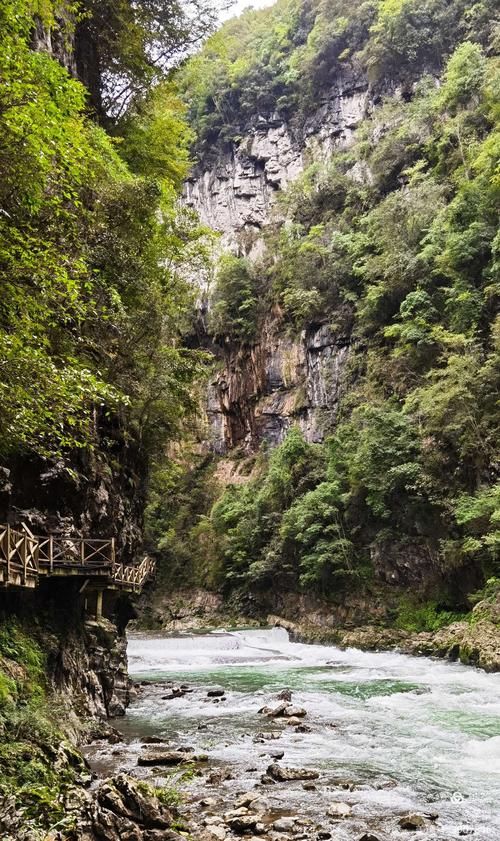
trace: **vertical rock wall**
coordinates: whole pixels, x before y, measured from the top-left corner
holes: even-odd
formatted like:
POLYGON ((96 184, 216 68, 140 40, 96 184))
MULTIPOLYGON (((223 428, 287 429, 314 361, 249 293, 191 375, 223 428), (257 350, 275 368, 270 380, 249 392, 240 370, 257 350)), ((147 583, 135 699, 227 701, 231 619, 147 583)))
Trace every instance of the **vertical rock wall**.
MULTIPOLYGON (((277 312, 266 319, 257 342, 250 346, 227 345, 219 349, 223 368, 210 385, 207 402, 210 445, 220 455, 239 445, 249 452, 265 441, 272 446, 280 444, 292 423, 299 423, 308 441, 320 442, 335 422, 346 364, 349 357, 349 316, 340 330, 333 330, 327 321, 312 324, 298 336, 286 331, 277 312)), ((257 116, 239 141, 214 150, 212 156, 197 166, 185 186, 185 203, 197 211, 204 223, 221 233, 221 249, 256 261, 265 249, 261 233, 266 226, 279 218, 280 210, 276 203, 277 194, 291 184, 314 160, 327 160, 334 149, 349 146, 356 127, 371 106, 366 81, 348 73, 344 78, 339 78, 318 105, 316 112, 299 127, 288 124, 277 114, 257 116)))

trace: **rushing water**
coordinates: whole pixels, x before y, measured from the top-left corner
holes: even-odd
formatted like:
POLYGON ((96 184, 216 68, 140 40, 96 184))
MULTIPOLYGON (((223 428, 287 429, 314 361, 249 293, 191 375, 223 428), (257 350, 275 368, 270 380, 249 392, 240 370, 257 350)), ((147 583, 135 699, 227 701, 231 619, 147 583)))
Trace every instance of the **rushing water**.
POLYGON ((386 839, 408 838, 408 833, 398 828, 397 817, 405 812, 438 813, 439 819, 411 836, 449 841, 470 835, 476 841, 500 841, 500 677, 456 664, 389 653, 373 653, 290 643, 286 631, 276 629, 177 636, 134 635, 129 642, 129 663, 131 675, 139 681, 166 679, 189 684, 195 692, 174 700, 161 700, 162 689, 151 685, 132 706, 122 728, 133 754, 145 736, 159 736, 172 743, 190 745, 209 754, 211 765, 232 767, 236 781, 224 784, 235 792, 252 788, 271 761, 265 750, 278 747, 286 752, 282 765, 313 768, 322 773, 317 792, 305 792, 300 784, 270 787, 264 793, 288 810, 318 818, 332 801, 348 802, 353 808, 353 821, 336 826, 335 839, 358 838, 351 833, 368 824, 386 839), (310 733, 299 733, 287 726, 277 742, 255 742, 257 732, 277 728, 256 712, 285 687, 293 690, 293 702, 307 708, 310 733), (227 701, 217 704, 206 699, 207 688, 226 688, 227 701))

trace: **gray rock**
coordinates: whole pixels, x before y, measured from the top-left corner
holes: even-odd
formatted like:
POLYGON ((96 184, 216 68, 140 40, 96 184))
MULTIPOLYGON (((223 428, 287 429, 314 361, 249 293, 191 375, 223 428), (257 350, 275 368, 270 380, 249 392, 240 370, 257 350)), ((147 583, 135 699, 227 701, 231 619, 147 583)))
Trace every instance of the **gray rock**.
POLYGON ((283 817, 273 822, 273 829, 279 832, 293 832, 296 822, 293 817, 283 817))
POLYGON ((307 716, 307 711, 303 708, 293 705, 291 705, 286 707, 285 711, 285 715, 289 717, 301 718, 307 716))
POLYGON ((352 809, 348 804, 340 802, 336 802, 329 805, 327 812, 327 816, 336 819, 340 819, 349 817, 351 815, 352 809))
POLYGON ((276 763, 272 763, 267 770, 267 775, 278 782, 283 782, 299 780, 314 780, 319 778, 319 772, 307 769, 293 768, 282 767, 276 763))
POLYGON ((409 830, 416 830, 422 828, 426 825, 425 820, 421 815, 415 814, 409 814, 399 819, 399 825, 402 829, 409 830))
POLYGON ((284 689, 276 696, 277 700, 291 702, 292 700, 292 691, 288 689, 284 689))
POLYGON ((139 756, 137 763, 140 766, 147 766, 160 765, 174 766, 184 764, 192 760, 194 756, 177 750, 167 750, 161 750, 149 751, 139 756))

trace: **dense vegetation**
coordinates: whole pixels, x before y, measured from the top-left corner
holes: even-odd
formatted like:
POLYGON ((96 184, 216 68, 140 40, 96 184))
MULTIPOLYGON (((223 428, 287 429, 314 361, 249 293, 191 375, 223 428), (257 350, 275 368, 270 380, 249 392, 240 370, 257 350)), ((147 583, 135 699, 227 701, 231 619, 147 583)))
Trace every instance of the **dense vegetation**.
POLYGON ((445 584, 436 594, 448 604, 464 604, 464 593, 500 570, 500 489, 498 468, 500 359, 499 278, 500 136, 498 39, 493 4, 410 0, 341 6, 337 3, 282 0, 269 10, 249 13, 222 29, 181 73, 201 156, 213 140, 239 142, 239 132, 257 116, 279 111, 299 132, 301 121, 320 99, 321 88, 340 72, 369 75, 377 107, 361 122, 354 145, 333 155, 326 164, 313 163, 280 199, 285 222, 266 231, 267 254, 257 266, 235 256, 223 259, 214 295, 211 330, 216 338, 251 346, 264 315, 274 308, 283 314, 283 328, 293 333, 326 320, 341 332, 350 331, 350 356, 339 420, 323 445, 308 445, 297 428, 272 455, 262 454, 249 484, 229 488, 212 510, 196 520, 204 544, 190 548, 191 557, 204 557, 209 543, 219 586, 229 590, 266 592, 270 585, 311 590, 332 596, 371 581, 378 558, 410 560, 418 586, 445 584))
POLYGON ((135 98, 111 137, 87 117, 85 88, 49 53, 30 48, 35 17, 55 41, 72 37, 68 23, 55 18, 55 6, 26 1, 2 4, 0 23, 0 138, 0 280, 2 291, 0 303, 0 453, 7 459, 23 450, 47 457, 64 455, 71 464, 71 450, 97 445, 106 448, 106 426, 117 424, 147 452, 150 446, 160 450, 191 404, 190 386, 200 367, 196 355, 181 348, 178 339, 192 307, 192 295, 182 275, 182 266, 196 259, 200 232, 194 219, 176 208, 177 194, 188 167, 191 134, 183 118, 183 107, 166 81, 155 86, 147 95, 135 98), (154 443, 149 432, 154 427, 154 443))
MULTIPOLYGON (((178 193, 188 169, 192 134, 184 118, 185 109, 162 71, 172 55, 205 31, 213 17, 215 4, 198 2, 196 26, 191 27, 183 3, 63 2, 48 0, 6 0, 0 4, 0 459, 7 499, 12 490, 24 514, 26 491, 44 517, 57 515, 69 501, 55 493, 43 496, 43 474, 62 473, 70 481, 67 496, 81 498, 80 511, 88 529, 97 528, 86 505, 86 491, 96 473, 120 497, 120 508, 135 504, 139 531, 144 480, 153 462, 161 462, 169 444, 196 403, 192 388, 204 369, 204 355, 183 347, 182 336, 192 317, 193 294, 185 272, 203 262, 202 231, 195 217, 178 207, 178 193), (109 97, 110 85, 116 93, 117 76, 126 85, 115 108, 109 97), (134 454, 134 471, 125 469, 129 450, 134 454)), ((72 711, 53 699, 46 672, 46 652, 57 643, 33 621, 25 627, 11 617, 21 609, 23 595, 9 589, 3 599, 0 620, 0 789, 2 837, 18 832, 45 839, 47 831, 68 828, 64 796, 85 770, 83 761, 63 736, 75 722, 72 711)), ((79 621, 76 605, 69 605, 72 621, 79 621)), ((76 530, 83 524, 78 520, 67 524, 76 530)), ((21 519, 19 509, 8 516, 21 519)))
POLYGON ((84 762, 67 738, 61 734, 61 722, 66 712, 59 703, 47 703, 46 656, 42 647, 45 642, 39 628, 25 627, 11 619, 0 623, 0 765, 1 771, 0 798, 3 820, 17 807, 21 808, 24 827, 30 827, 34 833, 39 824, 60 829, 68 828, 64 797, 70 787, 74 786, 78 775, 86 772, 84 762))

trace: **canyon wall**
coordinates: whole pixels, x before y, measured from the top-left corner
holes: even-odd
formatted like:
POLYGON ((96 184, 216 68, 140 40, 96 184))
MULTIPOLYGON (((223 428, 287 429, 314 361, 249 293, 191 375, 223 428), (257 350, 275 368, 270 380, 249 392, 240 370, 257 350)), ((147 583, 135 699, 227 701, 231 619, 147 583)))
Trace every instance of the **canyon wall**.
MULTIPOLYGON (((309 442, 321 442, 335 421, 345 368, 349 357, 350 313, 341 313, 340 327, 332 328, 326 318, 310 325, 298 335, 284 329, 279 312, 275 310, 267 316, 256 342, 250 346, 226 343, 216 349, 221 365, 209 388, 207 405, 210 445, 218 455, 240 446, 250 453, 263 441, 274 447, 281 443, 292 423, 298 423, 309 442)), ((216 148, 196 166, 185 186, 184 201, 197 212, 204 223, 221 234, 219 249, 256 261, 266 249, 261 234, 266 227, 283 217, 277 198, 312 162, 327 160, 333 150, 349 146, 357 126, 372 105, 365 79, 345 73, 322 98, 313 114, 300 124, 283 121, 277 113, 256 116, 239 141, 216 148)), ((361 173, 352 173, 355 178, 363 177, 361 173)))

